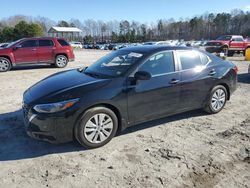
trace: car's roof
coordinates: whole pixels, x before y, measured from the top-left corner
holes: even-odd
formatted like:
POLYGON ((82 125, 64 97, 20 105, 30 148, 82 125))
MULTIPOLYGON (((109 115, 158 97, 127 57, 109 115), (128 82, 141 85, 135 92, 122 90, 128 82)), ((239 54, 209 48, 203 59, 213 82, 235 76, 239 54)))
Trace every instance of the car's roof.
POLYGON ((63 38, 57 37, 59 38, 55 37, 29 37, 27 38, 23 38, 20 40, 34 39, 32 40, 46 39, 65 39, 63 38))
POLYGON ((187 50, 194 49, 189 47, 173 46, 168 46, 160 45, 162 46, 156 45, 142 45, 144 46, 139 46, 129 47, 121 49, 123 52, 123 50, 126 51, 131 51, 139 53, 147 54, 148 53, 154 53, 162 51, 173 50, 187 50))

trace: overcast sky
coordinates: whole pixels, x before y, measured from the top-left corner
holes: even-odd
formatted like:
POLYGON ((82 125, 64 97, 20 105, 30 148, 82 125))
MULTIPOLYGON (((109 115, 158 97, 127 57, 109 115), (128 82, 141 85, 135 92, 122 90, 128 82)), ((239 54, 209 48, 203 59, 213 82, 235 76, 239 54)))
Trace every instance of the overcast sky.
POLYGON ((87 19, 104 20, 104 21, 111 20, 134 20, 142 22, 149 22, 161 19, 167 19, 172 18, 176 19, 183 18, 188 18, 208 12, 218 13, 219 12, 229 12, 233 9, 238 8, 245 11, 250 10, 250 0, 12 0, 10 1, 2 1, 0 5, 0 19, 3 18, 19 14, 29 16, 44 16, 56 21, 61 20, 68 20, 72 18, 83 20, 87 19))

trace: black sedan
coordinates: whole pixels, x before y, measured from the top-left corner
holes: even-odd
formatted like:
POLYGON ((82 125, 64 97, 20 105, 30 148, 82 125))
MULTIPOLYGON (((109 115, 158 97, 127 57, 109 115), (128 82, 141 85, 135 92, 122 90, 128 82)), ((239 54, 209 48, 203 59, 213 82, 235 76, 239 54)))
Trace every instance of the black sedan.
POLYGON ((25 125, 28 135, 34 138, 56 143, 71 141, 75 138, 82 145, 89 148, 94 148, 102 146, 107 143, 115 136, 118 131, 121 131, 128 127, 144 122, 187 111, 198 109, 203 109, 209 113, 217 113, 222 110, 227 101, 235 90, 237 83, 237 67, 232 63, 221 59, 211 54, 186 47, 179 47, 153 46, 145 46, 126 48, 111 53, 102 58, 89 67, 81 69, 69 70, 55 74, 39 82, 30 88, 24 93, 23 100, 23 108, 25 125))

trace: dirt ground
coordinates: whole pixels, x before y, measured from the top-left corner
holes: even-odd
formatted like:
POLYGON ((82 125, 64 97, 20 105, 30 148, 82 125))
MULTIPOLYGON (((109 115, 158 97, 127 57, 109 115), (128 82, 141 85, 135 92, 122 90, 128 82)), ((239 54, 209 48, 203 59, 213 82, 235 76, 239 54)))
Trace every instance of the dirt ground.
MULTIPOLYGON (((24 131, 21 108, 22 98, 22 93, 30 86, 49 75, 63 70, 45 66, 26 68, 20 68, 0 75, 1 84, 0 89, 0 187, 78 187, 156 187, 250 187, 250 181, 250 74, 247 74, 247 69, 250 62, 239 61, 240 57, 231 59, 239 68, 239 83, 238 88, 222 111, 215 115, 208 115, 201 111, 194 111, 139 125, 128 129, 105 146, 94 150, 86 150, 76 143, 71 143, 56 145, 34 140, 28 137, 24 131)), ((77 61, 69 63, 68 69, 89 65, 108 51, 91 51, 83 50, 75 52, 77 61)))

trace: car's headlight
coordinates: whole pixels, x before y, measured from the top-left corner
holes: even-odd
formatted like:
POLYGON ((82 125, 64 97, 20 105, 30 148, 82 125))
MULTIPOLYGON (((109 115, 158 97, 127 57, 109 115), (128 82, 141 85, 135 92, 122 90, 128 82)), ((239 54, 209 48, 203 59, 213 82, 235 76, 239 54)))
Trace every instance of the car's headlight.
POLYGON ((71 107, 77 102, 80 100, 78 99, 71 99, 73 100, 69 100, 55 103, 43 104, 41 104, 34 106, 34 110, 40 113, 53 113, 61 111, 67 109, 71 107))

